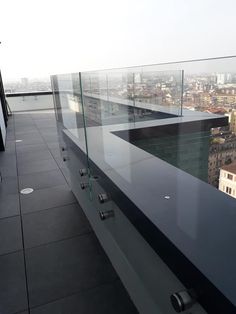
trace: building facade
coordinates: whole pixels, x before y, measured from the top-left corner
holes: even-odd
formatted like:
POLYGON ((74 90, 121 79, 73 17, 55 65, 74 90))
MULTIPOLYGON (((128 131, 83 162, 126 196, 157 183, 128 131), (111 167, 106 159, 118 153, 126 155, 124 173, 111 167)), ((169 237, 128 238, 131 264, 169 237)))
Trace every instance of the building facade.
POLYGON ((232 197, 236 198, 236 163, 231 163, 233 164, 223 166, 220 170, 219 186, 219 190, 231 196, 232 197))

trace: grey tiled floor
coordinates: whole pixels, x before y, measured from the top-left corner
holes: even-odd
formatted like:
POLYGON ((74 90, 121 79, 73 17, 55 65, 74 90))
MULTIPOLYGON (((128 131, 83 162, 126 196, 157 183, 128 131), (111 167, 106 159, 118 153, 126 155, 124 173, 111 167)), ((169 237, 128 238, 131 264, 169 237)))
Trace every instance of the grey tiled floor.
POLYGON ((61 160, 57 138, 56 127, 54 112, 50 111, 15 114, 9 119, 6 152, 0 152, 0 170, 2 174, 3 180, 0 184, 0 314, 95 314, 109 314, 116 313, 132 314, 137 312, 106 255, 100 245, 87 220, 68 185, 69 177, 67 169, 61 160), (23 195, 18 192, 25 187, 33 187, 34 193, 27 195, 23 195), (16 139, 23 141, 15 143, 16 139))

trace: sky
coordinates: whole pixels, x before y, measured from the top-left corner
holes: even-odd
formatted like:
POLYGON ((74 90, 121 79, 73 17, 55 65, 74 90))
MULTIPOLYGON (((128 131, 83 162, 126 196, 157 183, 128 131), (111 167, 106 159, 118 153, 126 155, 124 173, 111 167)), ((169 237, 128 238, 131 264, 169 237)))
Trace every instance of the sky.
POLYGON ((43 77, 52 74, 147 64, 192 59, 231 55, 236 55, 236 21, 235 17, 236 7, 236 0, 230 0, 139 0, 56 0, 1 0, 0 30, 0 69, 5 80, 24 77, 43 77))

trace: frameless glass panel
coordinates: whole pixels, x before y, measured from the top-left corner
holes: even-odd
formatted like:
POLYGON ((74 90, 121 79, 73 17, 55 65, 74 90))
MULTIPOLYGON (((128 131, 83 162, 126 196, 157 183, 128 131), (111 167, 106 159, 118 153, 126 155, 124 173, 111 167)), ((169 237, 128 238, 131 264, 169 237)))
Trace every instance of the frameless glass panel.
POLYGON ((232 109, 235 102, 235 91, 236 75, 235 71, 236 65, 236 57, 227 57, 223 58, 220 58, 190 61, 161 64, 156 67, 161 71, 184 70, 183 100, 183 108, 192 111, 202 111, 219 114, 223 114, 227 112, 228 109, 232 109))
MULTIPOLYGON (((142 214, 165 235, 196 268, 233 303, 236 304, 233 285, 227 274, 232 273, 236 280, 234 265, 227 262, 236 256, 228 240, 228 234, 235 234, 235 203, 232 197, 236 198, 236 139, 235 135, 236 87, 236 58, 205 60, 193 62, 186 62, 145 67, 82 73, 82 80, 85 118, 87 126, 87 142, 94 201, 98 199, 97 188, 100 184, 112 192, 114 203, 107 204, 104 208, 111 210, 115 203, 144 234, 147 230, 148 221, 143 227, 142 214), (220 273, 216 271, 222 264, 229 265, 220 273), (135 216, 137 208, 139 215, 135 216), (220 249, 215 243, 220 243, 220 249), (219 227, 223 233, 219 234, 219 227)), ((114 225, 111 220, 105 224, 111 231, 114 225)), ((152 239, 155 244, 155 231, 152 239)))
POLYGON ((59 75, 52 77, 53 90, 54 96, 54 100, 57 118, 61 129, 65 129, 79 139, 82 146, 81 147, 86 154, 86 150, 85 133, 84 126, 83 109, 81 97, 80 84, 80 78, 79 73, 74 73, 72 74, 65 74, 59 75))
POLYGON ((145 108, 157 112, 165 118, 164 114, 172 114, 180 116, 182 107, 182 90, 183 71, 178 70, 172 71, 165 70, 161 72, 156 65, 152 66, 146 66, 139 68, 133 69, 134 90, 134 94, 135 106, 140 108, 145 108))
MULTIPOLYGON (((223 123, 214 123, 213 127, 207 130, 195 130, 192 132, 180 132, 161 137, 156 137, 134 140, 133 144, 185 171, 209 183, 222 191, 226 192, 226 186, 220 181, 220 173, 222 167, 230 168, 229 164, 234 164, 236 157, 235 146, 236 148, 235 125, 236 95, 236 58, 234 57, 204 60, 181 62, 158 65, 159 70, 167 70, 171 71, 180 69, 184 70, 183 98, 183 116, 195 119, 211 117, 217 117, 216 115, 226 116, 225 120, 229 119, 223 123)), ((232 193, 226 193, 231 196, 236 196, 236 190, 232 190, 232 193)))
POLYGON ((130 150, 127 145, 126 150, 122 155, 119 159, 112 149, 113 145, 117 145, 115 140, 110 139, 115 137, 111 131, 135 129, 144 127, 148 125, 149 120, 153 126, 157 121, 168 118, 175 118, 181 113, 182 71, 173 71, 169 72, 155 71, 155 67, 147 67, 147 72, 145 68, 140 69, 134 68, 109 71, 88 72, 82 73, 83 96, 84 104, 85 117, 87 129, 89 157, 95 160, 98 158, 102 165, 102 169, 115 169, 127 164, 130 159, 130 150), (168 92, 172 102, 167 103, 166 97, 168 92), (160 95, 158 99, 158 92, 160 95))
POLYGON ((84 124, 83 107, 83 101, 81 93, 80 74, 78 73, 71 74, 66 74, 54 76, 52 78, 54 101, 56 111, 58 132, 60 140, 61 152, 64 161, 66 161, 70 171, 73 189, 81 189, 85 190, 83 194, 90 197, 90 190, 88 176, 88 160, 87 155, 86 132, 84 124))
POLYGON ((77 120, 76 113, 81 111, 81 107, 80 94, 79 92, 76 96, 74 93, 74 85, 73 78, 76 78, 71 74, 64 74, 66 75, 61 75, 57 76, 58 97, 57 108, 57 113, 60 118, 61 122, 64 127, 64 128, 69 129, 76 128, 77 124, 77 120))

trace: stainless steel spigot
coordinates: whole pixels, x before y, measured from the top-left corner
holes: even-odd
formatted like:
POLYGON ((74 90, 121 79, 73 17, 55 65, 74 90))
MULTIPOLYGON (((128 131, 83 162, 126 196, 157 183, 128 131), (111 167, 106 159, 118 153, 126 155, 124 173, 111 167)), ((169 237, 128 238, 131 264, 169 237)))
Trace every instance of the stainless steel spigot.
POLYGON ((87 169, 86 168, 82 168, 80 169, 79 170, 80 176, 85 176, 87 173, 87 169))
POLYGON ((109 218, 114 217, 114 211, 112 210, 108 210, 106 211, 99 211, 99 215, 101 220, 105 220, 109 218))
POLYGON ((175 310, 175 311, 179 313, 191 308, 196 302, 196 296, 193 290, 184 290, 172 294, 170 298, 172 305, 175 310))
POLYGON ((80 185, 81 189, 83 189, 83 190, 87 188, 88 188, 89 184, 90 183, 85 182, 81 182, 80 185))
POLYGON ((109 199, 107 194, 105 193, 101 193, 99 194, 98 195, 98 199, 101 204, 102 204, 108 201, 109 199))

